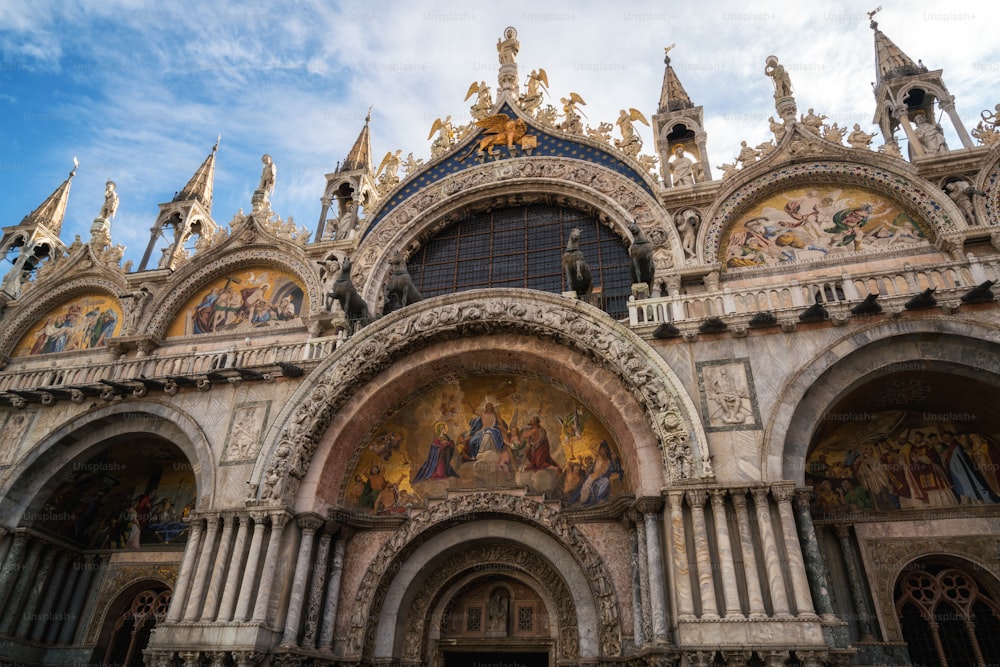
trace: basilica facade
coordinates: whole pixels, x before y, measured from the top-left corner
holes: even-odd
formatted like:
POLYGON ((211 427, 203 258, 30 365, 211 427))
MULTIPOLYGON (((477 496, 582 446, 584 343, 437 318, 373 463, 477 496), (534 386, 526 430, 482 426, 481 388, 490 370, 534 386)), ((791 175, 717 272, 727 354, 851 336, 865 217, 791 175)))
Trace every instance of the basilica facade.
POLYGON ((910 58, 872 22, 877 62, 873 135, 800 110, 781 58, 767 57, 758 84, 774 88, 773 140, 743 150, 713 178, 702 109, 690 99, 666 55, 659 108, 622 110, 617 122, 585 127, 578 93, 549 98, 546 70, 519 71, 517 31, 508 27, 498 41, 499 81, 470 87, 472 122, 435 121, 429 159, 372 158, 369 118, 326 183, 312 234, 271 210, 276 164, 266 154, 253 200, 227 223, 213 219, 212 194, 218 143, 157 219, 138 270, 125 266, 110 233, 119 195, 111 182, 89 240, 59 238, 74 172, 35 210, 3 231, 2 248, 15 264, 0 284, 0 609, 0 663, 24 665, 605 665, 706 666, 1000 664, 1000 318, 991 285, 1000 277, 1000 136, 994 112, 967 129, 942 76, 910 58), (634 124, 649 123, 655 144, 645 148, 634 124), (962 145, 947 144, 939 116, 962 145))

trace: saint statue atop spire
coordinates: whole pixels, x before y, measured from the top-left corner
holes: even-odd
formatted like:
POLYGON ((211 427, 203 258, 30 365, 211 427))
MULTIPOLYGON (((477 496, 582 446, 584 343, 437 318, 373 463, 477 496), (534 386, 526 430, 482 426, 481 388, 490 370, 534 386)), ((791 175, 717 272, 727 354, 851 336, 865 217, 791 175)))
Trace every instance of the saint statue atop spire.
POLYGON ((510 25, 504 31, 502 40, 498 37, 497 48, 500 65, 498 80, 499 93, 507 92, 516 99, 519 93, 519 80, 516 59, 520 46, 517 36, 517 30, 510 25))
POLYGON ((797 111, 793 95, 793 90, 789 75, 783 65, 779 63, 777 56, 772 55, 767 57, 764 73, 771 78, 774 85, 774 96, 777 113, 788 123, 794 122, 797 111))

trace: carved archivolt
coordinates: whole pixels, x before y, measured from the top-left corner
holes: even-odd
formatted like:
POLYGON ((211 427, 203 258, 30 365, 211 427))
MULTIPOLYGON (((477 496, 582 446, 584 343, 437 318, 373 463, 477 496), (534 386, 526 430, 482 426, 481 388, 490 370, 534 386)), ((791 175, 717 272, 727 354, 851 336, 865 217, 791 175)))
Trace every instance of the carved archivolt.
POLYGON ((384 217, 364 239, 355 254, 353 275, 364 284, 363 295, 371 304, 376 301, 389 270, 388 262, 394 250, 412 252, 435 233, 455 221, 453 215, 475 206, 476 202, 488 200, 494 204, 508 195, 511 206, 531 203, 543 195, 556 202, 593 210, 623 238, 632 238, 626 227, 630 219, 635 219, 649 240, 661 239, 674 258, 683 257, 679 241, 666 213, 653 196, 634 181, 606 167, 568 158, 536 157, 504 160, 483 164, 451 175, 419 191, 384 217))
MULTIPOLYGON (((372 658, 379 614, 389 586, 415 548, 459 519, 463 521, 490 515, 511 518, 537 527, 557 540, 579 565, 587 579, 600 624, 599 635, 601 654, 605 656, 619 655, 621 651, 620 615, 613 585, 602 560, 583 535, 555 509, 528 498, 496 492, 481 492, 452 497, 415 514, 384 543, 366 572, 357 591, 351 613, 347 649, 352 656, 372 658)), ((426 590, 438 590, 457 573, 477 563, 502 563, 528 573, 545 587, 557 601, 557 610, 560 620, 560 645, 565 658, 578 652, 578 635, 572 599, 561 576, 537 556, 520 548, 483 546, 463 553, 458 559, 444 566, 425 583, 426 590), (562 631, 571 626, 572 631, 562 631)), ((418 658, 425 633, 424 626, 432 596, 417 596, 418 603, 410 611, 405 629, 404 657, 418 658)))
POLYGON ((994 159, 977 176, 974 184, 975 188, 986 193, 984 197, 973 197, 974 205, 984 224, 992 226, 1000 224, 1000 142, 992 151, 994 159))
POLYGON ((355 390, 395 360, 411 352, 451 336, 518 333, 552 341, 592 358, 617 376, 641 406, 660 447, 666 478, 673 482, 712 474, 703 431, 692 401, 663 359, 628 328, 607 318, 603 312, 580 301, 536 291, 528 298, 522 290, 493 289, 469 291, 425 300, 387 316, 347 340, 300 388, 280 417, 271 436, 271 455, 262 458, 252 478, 257 482, 254 498, 266 501, 292 502, 312 459, 316 446, 335 414, 355 390))
POLYGON ((932 243, 939 234, 956 230, 964 217, 952 201, 940 193, 933 192, 928 185, 912 176, 872 164, 856 162, 810 161, 790 164, 771 170, 750 181, 738 186, 731 193, 719 192, 718 203, 708 215, 710 222, 700 231, 698 244, 706 261, 721 261, 720 245, 724 231, 748 206, 774 192, 796 186, 814 184, 840 184, 857 186, 882 194, 913 214, 917 223, 923 227, 932 243))
POLYGON ((159 338, 163 336, 179 310, 192 295, 208 281, 236 270, 254 266, 273 266, 286 270, 299 278, 307 295, 311 315, 318 313, 323 304, 323 290, 319 280, 317 267, 309 263, 301 249, 296 253, 290 252, 291 244, 278 248, 271 245, 246 248, 218 257, 213 257, 211 262, 201 263, 194 261, 189 265, 193 269, 189 272, 182 269, 176 277, 176 284, 164 286, 158 299, 146 309, 151 315, 141 324, 138 330, 159 338))

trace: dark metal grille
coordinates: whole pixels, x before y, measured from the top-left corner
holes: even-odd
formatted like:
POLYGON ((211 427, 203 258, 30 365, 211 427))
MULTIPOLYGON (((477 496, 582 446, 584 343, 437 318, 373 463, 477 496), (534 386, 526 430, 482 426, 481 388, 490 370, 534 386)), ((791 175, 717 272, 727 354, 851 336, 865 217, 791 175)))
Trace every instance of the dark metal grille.
POLYGON ((591 215, 570 208, 546 205, 530 205, 476 213, 438 233, 408 260, 408 269, 418 289, 425 298, 472 289, 495 287, 527 288, 556 293, 567 291, 560 261, 569 235, 574 226, 582 230, 580 246, 592 273, 594 286, 602 288, 605 310, 616 319, 627 318, 627 300, 631 290, 628 252, 622 239, 591 215))

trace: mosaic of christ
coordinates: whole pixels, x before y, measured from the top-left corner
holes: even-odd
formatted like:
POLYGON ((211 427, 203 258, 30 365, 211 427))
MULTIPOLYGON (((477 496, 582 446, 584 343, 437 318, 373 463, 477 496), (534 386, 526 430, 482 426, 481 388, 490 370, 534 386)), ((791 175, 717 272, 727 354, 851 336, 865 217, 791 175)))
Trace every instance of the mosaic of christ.
POLYGON ((303 290, 291 274, 268 267, 257 267, 231 273, 217 279, 206 285, 187 302, 168 330, 167 336, 179 336, 195 334, 220 333, 270 327, 285 324, 301 324, 300 316, 304 302, 303 290))
POLYGON ((925 236, 914 220, 897 205, 874 193, 856 188, 824 186, 789 189, 771 196, 747 211, 731 228, 722 245, 724 249, 723 262, 727 268, 736 268, 787 263, 853 253, 879 251, 924 242, 925 236))
POLYGON ((514 376, 468 376, 439 385, 412 399, 388 418, 364 446, 346 487, 346 502, 360 510, 381 514, 405 511, 407 506, 423 503, 427 498, 444 496, 448 489, 519 487, 562 501, 566 507, 587 507, 607 502, 628 489, 619 453, 603 424, 567 392, 543 380, 514 376))

